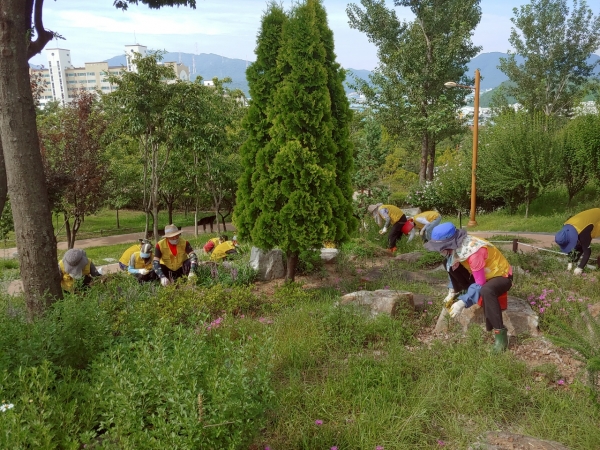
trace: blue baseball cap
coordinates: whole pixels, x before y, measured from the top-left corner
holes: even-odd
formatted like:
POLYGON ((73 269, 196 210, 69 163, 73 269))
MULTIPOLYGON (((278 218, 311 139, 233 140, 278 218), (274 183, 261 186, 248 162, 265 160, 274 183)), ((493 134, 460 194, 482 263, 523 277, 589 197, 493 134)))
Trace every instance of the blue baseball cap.
POLYGON ((559 232, 555 236, 555 242, 560 248, 563 253, 570 253, 574 249, 577 244, 578 240, 578 233, 574 226, 569 224, 565 224, 559 232))

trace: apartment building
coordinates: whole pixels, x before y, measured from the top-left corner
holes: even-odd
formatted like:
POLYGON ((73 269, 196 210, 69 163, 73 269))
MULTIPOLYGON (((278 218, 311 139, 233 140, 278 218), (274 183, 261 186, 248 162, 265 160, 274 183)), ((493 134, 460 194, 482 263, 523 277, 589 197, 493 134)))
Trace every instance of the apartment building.
MULTIPOLYGON (((40 100, 42 107, 50 101, 59 101, 64 104, 72 101, 77 91, 82 90, 109 93, 115 90, 116 86, 108 82, 107 75, 120 75, 126 71, 137 71, 132 59, 136 52, 146 57, 147 47, 135 43, 135 45, 125 45, 126 66, 109 66, 107 62, 95 62, 85 63, 83 67, 74 67, 71 61, 71 50, 56 48, 46 49, 48 67, 41 69, 31 69, 31 73, 41 73, 43 78, 46 82, 46 88, 40 100)), ((189 68, 182 64, 174 62, 167 62, 163 64, 172 67, 177 79, 189 81, 189 68)))

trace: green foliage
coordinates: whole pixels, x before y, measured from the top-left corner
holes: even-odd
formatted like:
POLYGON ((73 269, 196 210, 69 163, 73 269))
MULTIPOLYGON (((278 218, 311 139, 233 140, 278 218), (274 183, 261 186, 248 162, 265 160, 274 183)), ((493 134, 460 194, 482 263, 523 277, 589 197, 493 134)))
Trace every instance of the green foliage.
POLYGON ((321 251, 318 249, 310 249, 302 251, 299 255, 299 259, 297 268, 297 272, 302 275, 309 275, 323 270, 324 263, 321 257, 321 251))
POLYGON ((513 97, 530 113, 539 111, 548 116, 556 116, 566 113, 570 113, 573 108, 586 94, 588 78, 592 75, 595 64, 588 64, 587 59, 600 45, 600 16, 593 16, 592 9, 584 2, 573 1, 573 7, 570 12, 566 0, 533 0, 529 3, 514 9, 513 27, 509 41, 515 52, 509 52, 508 58, 501 58, 499 68, 508 76, 510 83, 504 84, 504 93, 513 97), (517 63, 517 54, 524 59, 522 63, 517 63))
POLYGON ((12 216, 12 212, 10 203, 10 199, 7 199, 4 205, 4 209, 0 213, 0 240, 6 240, 10 232, 14 230, 14 226, 12 216))
MULTIPOLYGON (((472 44, 470 36, 482 17, 478 0, 452 0, 444 2, 444 14, 439 14, 440 5, 434 0, 416 2, 407 0, 396 1, 394 5, 408 8, 415 19, 411 21, 400 21, 393 9, 388 9, 384 0, 361 0, 362 8, 355 4, 350 4, 347 9, 351 27, 363 32, 377 47, 380 64, 373 74, 369 83, 357 81, 358 89, 366 95, 369 105, 376 111, 381 122, 392 135, 413 143, 413 148, 421 154, 419 181, 425 182, 428 163, 433 168, 437 142, 460 131, 460 124, 456 117, 455 110, 464 104, 469 91, 462 89, 444 89, 444 83, 450 80, 470 85, 474 81, 465 76, 466 65, 481 49, 472 44)), ((427 179, 432 180, 432 172, 427 179)))
MULTIPOLYGON (((270 9, 271 14, 264 17, 261 37, 267 37, 267 26, 273 26, 273 34, 269 43, 280 48, 277 54, 277 73, 266 72, 256 79, 249 79, 251 87, 265 85, 268 93, 253 112, 253 120, 260 119, 262 112, 266 111, 267 121, 260 130, 260 142, 255 135, 243 148, 246 171, 241 181, 238 198, 236 222, 242 236, 250 235, 253 243, 261 248, 280 248, 290 257, 296 256, 303 250, 320 246, 323 241, 343 242, 356 227, 351 200, 352 149, 348 138, 351 115, 348 102, 343 89, 344 72, 334 58, 332 34, 327 25, 325 12, 320 1, 312 0, 294 6, 287 19, 281 18, 281 10, 270 9), (280 18, 269 23, 274 14, 280 18), (276 33, 281 25, 281 34, 276 33)), ((275 56, 270 47, 264 59, 275 56)), ((246 126, 253 126, 247 119, 246 126)))
POLYGON ((208 264, 200 264, 196 270, 197 278, 196 284, 204 287, 208 287, 219 284, 226 286, 247 286, 255 281, 257 274, 256 270, 252 269, 249 264, 236 261, 228 266, 208 264))
POLYGON ((494 124, 486 128, 482 134, 477 172, 478 176, 478 185, 486 197, 503 198, 513 211, 524 201, 526 206, 525 214, 527 218, 529 205, 541 192, 555 181, 558 168, 557 162, 560 153, 555 136, 559 126, 555 119, 539 114, 531 114, 524 112, 502 114, 495 118, 494 124))

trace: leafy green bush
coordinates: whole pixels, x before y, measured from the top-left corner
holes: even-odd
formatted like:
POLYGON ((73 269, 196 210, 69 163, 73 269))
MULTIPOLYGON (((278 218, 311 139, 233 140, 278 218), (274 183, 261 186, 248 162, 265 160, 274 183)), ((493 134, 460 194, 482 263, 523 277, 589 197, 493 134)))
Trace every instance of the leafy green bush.
POLYGON ((248 286, 256 280, 257 275, 257 271, 252 268, 247 262, 238 261, 228 261, 229 267, 222 264, 200 264, 196 270, 197 278, 196 284, 200 286, 207 287, 213 286, 219 284, 226 286, 248 286))
POLYGON ((323 269, 324 263, 321 257, 321 253, 319 249, 308 249, 300 252, 299 257, 297 268, 297 273, 301 275, 309 275, 320 271, 323 269))

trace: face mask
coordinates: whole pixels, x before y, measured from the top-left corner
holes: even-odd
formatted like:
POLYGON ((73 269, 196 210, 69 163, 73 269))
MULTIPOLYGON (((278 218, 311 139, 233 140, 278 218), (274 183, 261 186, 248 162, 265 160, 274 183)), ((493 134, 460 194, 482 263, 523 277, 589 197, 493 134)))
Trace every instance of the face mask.
POLYGON ((179 240, 180 239, 170 239, 168 240, 170 244, 174 245, 178 244, 179 240))

